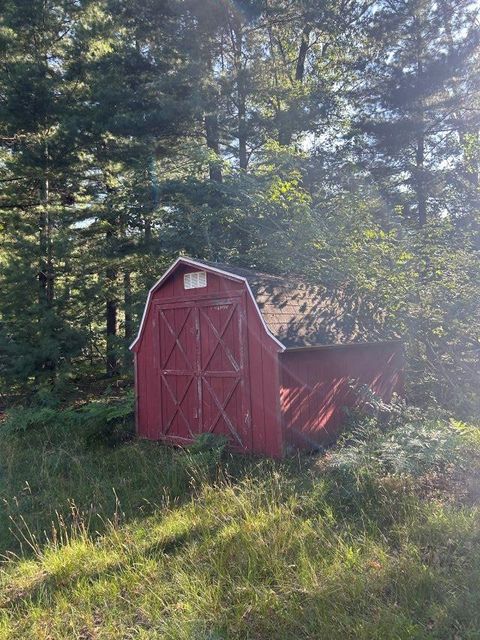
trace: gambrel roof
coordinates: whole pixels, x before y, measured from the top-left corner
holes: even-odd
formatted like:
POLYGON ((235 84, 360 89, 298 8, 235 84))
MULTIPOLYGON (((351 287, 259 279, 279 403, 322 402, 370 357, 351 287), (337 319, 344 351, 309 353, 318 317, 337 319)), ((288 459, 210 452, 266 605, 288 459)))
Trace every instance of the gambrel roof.
POLYGON ((268 328, 275 338, 287 348, 378 342, 398 339, 397 335, 386 327, 387 315, 358 297, 339 288, 328 288, 321 285, 306 283, 298 277, 287 277, 277 276, 226 264, 194 259, 196 264, 239 277, 247 281, 260 311, 268 328))

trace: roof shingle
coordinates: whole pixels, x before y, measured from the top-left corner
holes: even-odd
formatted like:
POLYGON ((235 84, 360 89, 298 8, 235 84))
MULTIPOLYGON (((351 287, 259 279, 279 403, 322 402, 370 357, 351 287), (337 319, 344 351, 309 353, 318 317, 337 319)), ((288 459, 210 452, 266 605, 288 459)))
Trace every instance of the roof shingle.
POLYGON ((226 264, 194 259, 196 262, 245 278, 248 282, 265 321, 272 334, 287 347, 301 347, 340 344, 376 342, 399 338, 392 329, 387 328, 387 315, 359 297, 338 288, 328 288, 321 285, 303 282, 300 278, 276 276, 226 264))

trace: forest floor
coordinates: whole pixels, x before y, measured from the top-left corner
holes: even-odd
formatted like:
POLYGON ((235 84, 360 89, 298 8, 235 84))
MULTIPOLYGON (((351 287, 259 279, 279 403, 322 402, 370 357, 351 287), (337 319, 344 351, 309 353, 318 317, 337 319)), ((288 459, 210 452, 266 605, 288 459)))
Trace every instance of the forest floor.
POLYGON ((44 428, 4 436, 0 457, 0 543, 4 558, 0 576, 0 638, 41 640, 213 639, 432 639, 471 640, 480 638, 480 511, 477 498, 480 460, 478 440, 468 440, 469 462, 461 455, 417 474, 335 464, 335 449, 324 455, 299 457, 283 462, 236 457, 213 450, 190 454, 151 443, 131 441, 112 446, 87 444, 72 428, 44 428))

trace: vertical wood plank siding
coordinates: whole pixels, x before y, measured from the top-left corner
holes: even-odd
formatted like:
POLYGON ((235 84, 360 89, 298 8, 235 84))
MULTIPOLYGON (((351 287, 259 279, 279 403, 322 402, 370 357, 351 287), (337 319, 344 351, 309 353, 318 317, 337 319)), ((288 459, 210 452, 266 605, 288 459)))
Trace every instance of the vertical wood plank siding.
POLYGON ((244 280, 206 269, 208 279, 205 287, 185 289, 184 274, 198 271, 202 268, 187 261, 176 264, 150 296, 141 332, 133 347, 135 358, 137 432, 139 437, 179 444, 190 443, 197 433, 207 431, 228 436, 233 450, 279 458, 292 448, 313 448, 319 444, 327 444, 335 438, 345 418, 345 408, 355 405, 356 397, 349 384, 355 380, 358 385, 367 385, 387 402, 394 392, 403 391, 403 360, 401 343, 395 342, 282 351, 282 346, 269 332, 244 280))
MULTIPOLYGON (((243 433, 242 446, 231 437, 233 449, 276 457, 283 455, 283 446, 280 407, 278 357, 279 347, 266 332, 253 302, 247 293, 246 284, 207 271, 207 286, 196 289, 184 289, 183 278, 185 273, 198 271, 198 267, 180 265, 152 296, 145 320, 142 336, 136 347, 138 400, 137 432, 140 437, 184 444, 192 439, 186 428, 185 419, 177 412, 166 435, 164 430, 175 409, 172 397, 181 398, 189 375, 181 378, 185 363, 178 351, 173 350, 168 367, 178 372, 167 383, 173 393, 161 382, 161 354, 167 354, 172 345, 173 339, 166 323, 159 320, 159 310, 172 309, 167 319, 170 325, 180 328, 185 318, 185 305, 193 304, 200 309, 201 325, 200 337, 202 353, 212 353, 217 342, 217 338, 208 321, 208 307, 220 308, 218 316, 227 317, 223 308, 238 301, 238 321, 227 327, 224 336, 228 351, 214 353, 212 360, 215 375, 204 383, 211 392, 204 390, 202 406, 194 406, 199 394, 188 391, 182 407, 188 421, 194 423, 196 413, 201 411, 205 425, 212 424, 220 411, 213 396, 226 401, 236 378, 228 355, 236 365, 241 362, 244 369, 243 376, 237 375, 239 391, 232 394, 225 410, 227 419, 231 418, 243 433)), ((187 332, 182 333, 183 348, 191 354, 195 351, 195 339, 186 325, 187 332)), ((232 437, 232 431, 222 416, 217 422, 212 432, 232 437)), ((222 321, 218 321, 217 332, 221 330, 222 321)))
POLYGON ((345 408, 353 407, 358 400, 358 394, 351 388, 352 382, 357 386, 368 385, 374 393, 387 402, 391 399, 393 392, 403 393, 403 351, 401 343, 389 343, 367 344, 292 351, 287 351, 280 355, 281 383, 280 393, 283 423, 287 446, 293 447, 312 448, 319 444, 327 444, 335 439, 345 418, 345 408))

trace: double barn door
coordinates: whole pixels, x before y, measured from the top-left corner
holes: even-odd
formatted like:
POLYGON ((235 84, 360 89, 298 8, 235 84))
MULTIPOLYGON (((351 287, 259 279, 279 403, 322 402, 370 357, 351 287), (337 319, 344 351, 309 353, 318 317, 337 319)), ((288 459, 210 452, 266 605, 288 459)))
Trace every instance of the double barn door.
POLYGON ((245 321, 245 301, 243 295, 226 299, 204 299, 158 305, 156 310, 158 323, 158 344, 157 349, 160 380, 161 423, 159 436, 164 439, 181 442, 191 441, 197 434, 204 433, 222 434, 228 437, 232 446, 246 451, 251 443, 251 430, 245 321))

